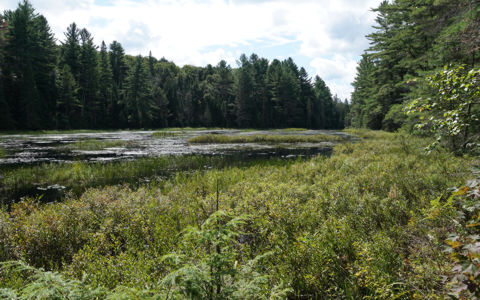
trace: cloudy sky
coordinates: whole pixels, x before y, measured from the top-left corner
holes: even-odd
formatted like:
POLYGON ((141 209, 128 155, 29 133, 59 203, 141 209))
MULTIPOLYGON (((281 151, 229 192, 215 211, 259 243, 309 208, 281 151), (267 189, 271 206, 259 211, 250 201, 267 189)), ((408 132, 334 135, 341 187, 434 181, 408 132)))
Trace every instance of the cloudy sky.
MULTIPOLYGON (((369 10, 377 6, 382 0, 30 0, 36 10, 47 18, 58 40, 63 40, 65 30, 70 23, 74 22, 90 31, 99 45, 103 39, 108 44, 114 40, 120 41, 127 53, 133 55, 148 55, 149 50, 157 58, 165 57, 179 65, 190 64, 198 66, 215 65, 223 58, 233 67, 237 66, 236 61, 243 52, 248 55, 253 52, 270 60, 292 57, 297 65, 305 67, 311 76, 319 75, 327 82, 333 94, 337 94, 342 98, 349 98, 352 88, 350 84, 354 79, 357 61, 368 43, 364 36, 371 32, 376 15, 369 10)), ((18 0, 0 0, 0 10, 16 8, 18 0)))

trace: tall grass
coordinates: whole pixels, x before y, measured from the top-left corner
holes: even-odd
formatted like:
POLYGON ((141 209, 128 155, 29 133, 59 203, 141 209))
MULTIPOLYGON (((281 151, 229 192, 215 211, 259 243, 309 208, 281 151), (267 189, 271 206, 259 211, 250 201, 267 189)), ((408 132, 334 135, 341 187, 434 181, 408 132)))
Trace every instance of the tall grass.
POLYGON ((308 143, 329 142, 340 141, 344 139, 338 136, 330 135, 316 134, 318 135, 244 135, 240 136, 234 135, 220 135, 209 134, 195 137, 189 139, 188 142, 193 144, 210 143, 268 143, 272 144, 279 143, 308 143))
MULTIPOLYGON (((190 277, 183 273, 191 283, 202 284, 209 281, 208 269, 203 269, 201 262, 216 256, 183 239, 187 227, 199 228, 219 208, 234 216, 248 216, 237 241, 243 245, 237 256, 227 258, 241 265, 267 251, 272 253, 262 263, 261 268, 269 272, 269 279, 262 283, 267 290, 282 283, 293 290, 289 298, 360 299, 447 298, 447 292, 442 276, 448 273, 452 265, 443 251, 445 238, 455 226, 448 208, 448 188, 458 186, 471 176, 470 167, 479 162, 473 157, 457 157, 440 150, 426 154, 422 151, 428 141, 413 137, 386 133, 370 133, 370 138, 358 143, 337 144, 331 157, 318 157, 286 164, 252 165, 246 168, 230 167, 224 169, 180 173, 158 185, 141 185, 137 188, 115 186, 89 189, 79 197, 73 197, 61 203, 43 205, 31 200, 26 200, 0 212, 0 260, 24 260, 31 265, 61 272, 66 278, 84 279, 84 284, 113 290, 120 286, 145 288, 154 291, 163 277, 176 271, 179 264, 161 258, 168 254, 180 253, 193 264, 179 270, 186 272, 194 266, 206 278, 190 277)), ((0 272, 0 285, 15 291, 21 289, 11 278, 0 272)))
MULTIPOLYGON (((191 172, 197 170, 206 170, 212 168, 223 168, 227 166, 237 166, 246 167, 257 164, 263 165, 286 163, 278 159, 263 160, 259 159, 251 159, 247 161, 242 161, 233 156, 229 157, 194 155, 187 155, 183 156, 165 156, 150 158, 142 158, 130 161, 102 162, 89 163, 80 161, 71 163, 43 163, 38 165, 17 167, 3 171, 3 178, 0 188, 0 203, 12 203, 18 201, 20 197, 28 195, 40 195, 45 193, 37 188, 44 188, 55 185, 63 186, 68 192, 78 195, 88 188, 102 186, 120 184, 128 184, 136 186, 146 183, 151 184, 162 181, 176 172, 183 171, 191 172)), ((48 195, 42 199, 45 201, 57 200, 61 196, 53 189, 49 200, 48 195)))

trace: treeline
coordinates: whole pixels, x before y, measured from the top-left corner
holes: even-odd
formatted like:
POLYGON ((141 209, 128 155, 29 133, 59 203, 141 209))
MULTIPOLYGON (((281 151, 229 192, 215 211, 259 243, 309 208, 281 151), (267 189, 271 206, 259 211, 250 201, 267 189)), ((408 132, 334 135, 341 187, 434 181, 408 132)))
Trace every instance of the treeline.
POLYGON ((473 0, 395 0, 393 1, 384 1, 374 10, 377 14, 375 32, 367 36, 371 43, 371 47, 367 49, 358 66, 352 96, 352 107, 347 119, 348 125, 373 129, 395 130, 404 125, 408 127, 415 123, 415 115, 408 118, 403 112, 404 105, 407 101, 421 97, 435 97, 424 78, 447 65, 454 64, 464 64, 471 68, 478 66, 480 46, 480 2, 473 0))
POLYGON ((163 58, 157 61, 151 54, 147 57, 126 55, 121 44, 115 41, 107 46, 103 41, 100 47, 94 44, 92 35, 85 29, 78 28, 74 22, 67 29, 61 45, 57 45, 46 18, 36 13, 29 1, 23 1, 15 11, 5 11, 1 17, 0 34, 0 129, 141 128, 156 128, 176 126, 208 126, 274 128, 282 127, 343 128, 346 114, 349 108, 348 103, 333 96, 323 80, 317 76, 312 83, 304 68, 300 68, 290 59, 269 61, 254 54, 249 57, 241 55, 238 68, 232 68, 223 60, 215 66, 197 67, 188 65, 179 67, 163 58))

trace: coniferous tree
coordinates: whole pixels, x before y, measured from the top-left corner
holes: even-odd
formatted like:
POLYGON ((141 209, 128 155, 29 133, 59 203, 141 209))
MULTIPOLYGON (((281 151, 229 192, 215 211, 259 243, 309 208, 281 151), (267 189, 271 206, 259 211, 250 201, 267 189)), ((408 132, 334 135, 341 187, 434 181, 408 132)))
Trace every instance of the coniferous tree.
POLYGON ((5 17, 9 25, 5 47, 5 61, 2 67, 5 78, 4 83, 4 93, 7 105, 15 122, 15 128, 49 128, 48 116, 44 116, 43 113, 50 113, 43 110, 52 106, 53 96, 50 92, 53 88, 52 76, 55 63, 55 47, 50 29, 44 17, 35 13, 34 9, 28 1, 23 1, 15 11, 6 11, 5 17))
POLYGON ((78 97, 78 86, 75 80, 73 75, 70 70, 70 67, 66 64, 64 64, 62 69, 58 72, 57 85, 58 95, 56 112, 57 110, 55 121, 56 119, 56 128, 63 129, 68 129, 72 128, 72 121, 76 121, 76 116, 78 115, 78 111, 82 108, 78 97))
POLYGON ((367 36, 371 42, 371 46, 363 56, 358 67, 352 95, 352 109, 349 115, 349 121, 353 126, 392 130, 398 129, 407 118, 401 115, 402 106, 410 99, 421 96, 426 98, 431 96, 422 78, 450 63, 465 64, 475 66, 480 47, 478 47, 480 3, 473 1, 454 0, 450 1, 420 0, 396 0, 382 2, 379 7, 374 10, 377 14, 375 32, 367 36))
POLYGON ((0 114, 3 118, 0 118, 0 128, 5 129, 13 129, 15 125, 11 113, 10 107, 7 101, 5 94, 4 84, 4 80, 7 79, 4 75, 4 70, 2 73, 2 69, 6 66, 4 65, 5 59, 5 55, 4 50, 7 42, 6 37, 8 29, 8 24, 0 14, 0 114))
POLYGON ((107 47, 104 41, 102 41, 99 56, 99 83, 98 90, 99 88, 98 100, 100 120, 104 120, 99 124, 103 127, 112 127, 115 119, 114 110, 115 104, 112 102, 114 101, 113 94, 113 81, 112 74, 107 47))
POLYGON ((237 73, 236 90, 237 90, 236 97, 236 108, 237 122, 238 126, 245 128, 246 127, 250 127, 253 125, 254 119, 253 113, 255 109, 253 90, 254 86, 253 67, 251 63, 243 53, 239 60, 240 66, 237 73))
POLYGON ((133 65, 130 69, 129 73, 125 81, 125 96, 123 100, 129 127, 138 128, 142 128, 150 126, 153 117, 152 112, 154 106, 151 88, 147 69, 144 64, 143 58, 139 54, 136 58, 133 65))
POLYGON ((223 60, 216 66, 208 65, 204 67, 185 66, 181 68, 163 58, 159 60, 155 59, 150 52, 147 58, 127 56, 119 42, 110 43, 109 50, 103 41, 99 50, 94 44, 92 35, 85 29, 81 29, 73 22, 66 30, 65 37, 60 46, 55 45, 54 37, 45 18, 35 13, 30 3, 25 0, 13 11, 7 11, 0 21, 0 108, 2 116, 0 128, 124 128, 180 126, 272 127, 303 127, 330 128, 343 126, 344 103, 337 101, 333 102, 329 90, 321 79, 316 80, 316 88, 311 82, 304 68, 299 69, 291 58, 281 62, 277 60, 269 61, 254 54, 240 56, 238 69, 233 69, 223 60))
POLYGON ((313 112, 313 99, 314 95, 310 79, 305 69, 302 67, 299 71, 299 75, 300 93, 299 95, 301 110, 300 114, 304 121, 300 120, 297 126, 301 127, 312 128, 313 120, 314 117, 313 112))
POLYGON ((268 94, 268 98, 266 111, 265 115, 266 115, 268 127, 277 127, 282 121, 282 109, 281 100, 279 97, 279 92, 278 88, 282 74, 282 69, 281 62, 275 58, 271 63, 269 67, 267 72, 266 83, 268 94))
POLYGON ((69 25, 69 26, 64 34, 65 36, 65 40, 62 44, 61 50, 62 56, 62 63, 68 65, 77 83, 80 79, 80 70, 81 66, 80 57, 81 53, 80 38, 80 31, 75 22, 69 25))
POLYGON ((115 116, 115 121, 113 125, 115 127, 124 127, 127 123, 127 117, 125 113, 125 107, 122 106, 123 100, 122 98, 123 94, 123 85, 127 70, 127 66, 125 62, 125 56, 123 47, 117 41, 113 41, 109 46, 110 52, 109 54, 111 67, 112 71, 113 83, 112 95, 113 99, 112 115, 115 116))
POLYGON ((79 86, 79 95, 81 106, 81 111, 82 127, 85 128, 91 127, 92 128, 97 128, 102 115, 100 102, 98 98, 99 72, 98 66, 97 47, 94 45, 92 36, 90 34, 85 28, 80 31, 81 42, 80 57, 79 86))

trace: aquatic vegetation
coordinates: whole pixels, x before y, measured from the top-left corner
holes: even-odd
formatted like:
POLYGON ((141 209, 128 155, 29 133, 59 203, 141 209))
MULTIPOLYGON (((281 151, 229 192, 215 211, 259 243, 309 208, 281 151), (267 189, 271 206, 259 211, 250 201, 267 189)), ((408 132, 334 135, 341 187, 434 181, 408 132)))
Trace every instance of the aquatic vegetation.
POLYGON ((108 148, 121 147, 128 148, 132 148, 136 146, 133 141, 113 140, 88 139, 87 139, 82 139, 66 145, 60 147, 66 150, 74 150, 93 151, 100 150, 108 148))
POLYGON ((157 131, 152 133, 152 136, 155 138, 163 138, 180 136, 185 134, 185 131, 175 131, 166 130, 162 131, 157 131))
POLYGON ((271 131, 291 131, 289 132, 294 131, 306 131, 309 129, 303 128, 286 128, 282 129, 275 129, 271 131))
POLYGON ((4 157, 6 154, 6 150, 4 148, 0 147, 0 158, 4 157))
MULTIPOLYGON (((181 173, 157 183, 142 183, 135 186, 107 186, 89 189, 80 196, 72 196, 59 203, 42 204, 32 199, 26 199, 0 211, 0 261, 23 259, 29 265, 59 272, 65 280, 82 280, 85 285, 104 288, 110 292, 125 288, 145 287, 151 294, 162 295, 168 283, 176 283, 171 289, 181 293, 215 285, 215 268, 225 271, 224 276, 250 265, 253 258, 259 258, 242 280, 247 284, 255 272, 261 275, 261 291, 274 291, 276 287, 290 288, 289 297, 324 298, 444 298, 448 291, 441 277, 450 272, 453 263, 443 251, 445 238, 455 226, 452 217, 456 215, 448 205, 449 187, 459 186, 471 176, 470 167, 479 162, 473 157, 457 157, 441 149, 427 154, 422 150, 430 141, 414 137, 379 132, 360 142, 339 144, 331 157, 319 156, 308 160, 271 164, 255 164, 181 173), (218 209, 228 217, 215 217, 218 222, 211 221, 218 209), (216 242, 225 256, 216 255, 216 242), (217 241, 216 230, 226 235, 217 241), (240 223, 226 225, 240 217, 240 223)), ((5 276, 9 270, 1 269, 0 286, 17 293, 23 285, 23 276, 5 276)), ((129 172, 135 165, 125 165, 110 172, 129 172)), ((90 178, 87 165, 78 172, 90 178)))
POLYGON ((176 172, 185 171, 203 170, 213 168, 222 168, 228 166, 234 166, 247 167, 253 165, 287 164, 292 163, 281 159, 251 159, 247 161, 243 161, 234 156, 230 157, 193 155, 175 156, 170 155, 158 157, 109 162, 97 162, 91 163, 79 161, 71 163, 46 163, 30 166, 22 166, 3 170, 2 192, 0 196, 0 203, 8 203, 17 202, 20 197, 31 195, 40 195, 45 194, 43 201, 59 200, 58 198, 63 196, 64 191, 78 195, 90 187, 120 184, 128 184, 136 186, 146 183, 152 183, 163 180, 176 172), (58 186, 66 188, 57 192, 52 186, 58 186))
POLYGON ((189 139, 188 142, 193 144, 210 143, 268 143, 272 144, 279 143, 307 143, 330 142, 336 142, 344 140, 342 137, 333 135, 315 134, 317 135, 268 135, 264 134, 258 135, 230 135, 210 134, 194 137, 189 139))

